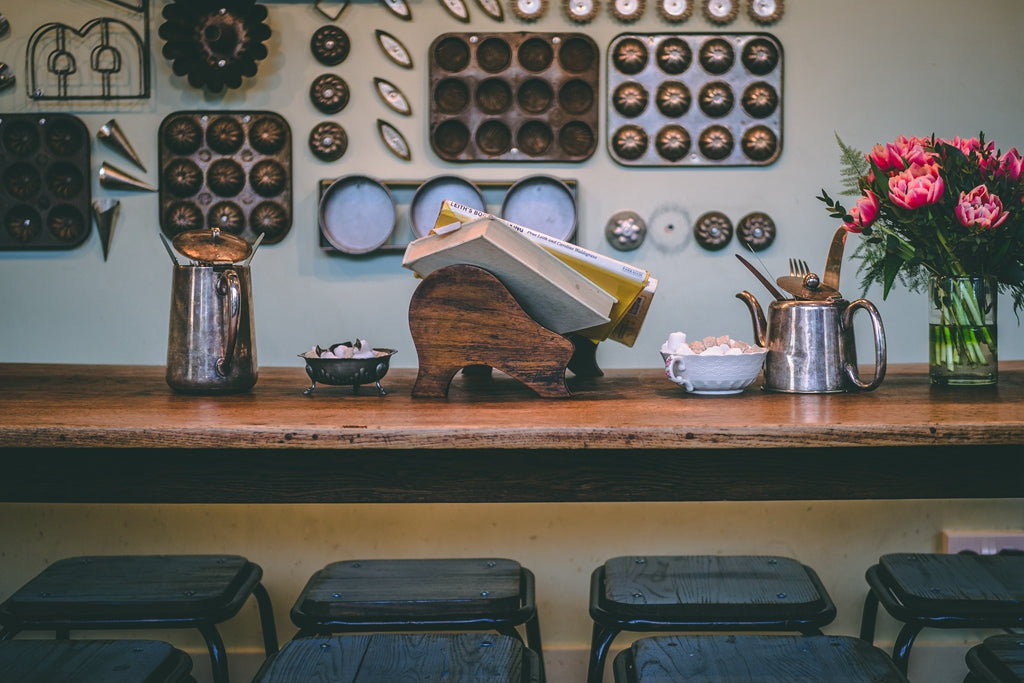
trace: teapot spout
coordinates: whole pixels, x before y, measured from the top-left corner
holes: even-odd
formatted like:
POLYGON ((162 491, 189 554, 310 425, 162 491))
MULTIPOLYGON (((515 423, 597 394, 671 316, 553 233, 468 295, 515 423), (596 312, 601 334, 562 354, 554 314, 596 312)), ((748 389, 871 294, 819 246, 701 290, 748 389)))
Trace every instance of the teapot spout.
POLYGON ((749 292, 745 290, 735 295, 735 296, 746 303, 751 315, 753 327, 754 340, 757 346, 767 347, 767 322, 762 309, 756 298, 749 292))

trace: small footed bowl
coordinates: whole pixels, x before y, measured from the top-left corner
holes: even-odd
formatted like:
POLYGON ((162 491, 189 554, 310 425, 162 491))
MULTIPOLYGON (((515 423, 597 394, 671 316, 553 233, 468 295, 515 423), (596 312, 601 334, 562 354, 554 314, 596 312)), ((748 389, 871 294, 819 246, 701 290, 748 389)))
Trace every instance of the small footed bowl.
POLYGON ((756 350, 741 354, 729 355, 695 354, 689 355, 661 353, 666 369, 666 376, 688 392, 701 395, 722 395, 739 393, 754 382, 761 372, 767 349, 753 346, 756 350), (677 372, 669 362, 674 359, 681 359, 684 368, 677 372))
POLYGON ((305 369, 312 382, 311 386, 303 392, 308 397, 316 387, 317 382, 330 385, 352 385, 353 393, 357 393, 361 384, 375 383, 381 396, 387 393, 381 386, 380 381, 388 371, 391 357, 397 352, 393 349, 374 348, 375 356, 370 358, 320 358, 311 350, 298 355, 305 360, 305 369))

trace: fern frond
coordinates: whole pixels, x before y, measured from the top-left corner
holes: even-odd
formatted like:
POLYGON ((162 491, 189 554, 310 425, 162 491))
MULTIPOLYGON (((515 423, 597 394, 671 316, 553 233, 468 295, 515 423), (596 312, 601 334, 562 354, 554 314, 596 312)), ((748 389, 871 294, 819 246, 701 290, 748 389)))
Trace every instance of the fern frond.
POLYGON ((860 178, 867 175, 870 169, 868 162, 860 151, 844 143, 837 133, 834 134, 840 149, 840 175, 843 195, 856 196, 861 194, 859 183, 860 178))

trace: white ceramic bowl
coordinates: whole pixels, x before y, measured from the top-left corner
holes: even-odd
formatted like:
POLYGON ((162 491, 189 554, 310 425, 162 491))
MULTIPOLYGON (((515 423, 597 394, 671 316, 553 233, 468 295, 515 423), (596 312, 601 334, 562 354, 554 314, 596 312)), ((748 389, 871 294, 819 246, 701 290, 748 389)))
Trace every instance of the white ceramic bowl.
POLYGON ((681 368, 679 361, 671 369, 668 364, 672 355, 661 352, 666 368, 666 376, 687 391, 695 394, 708 395, 733 394, 740 393, 758 378, 768 349, 753 347, 755 351, 733 355, 694 354, 690 355, 677 354, 673 357, 681 359, 681 368))

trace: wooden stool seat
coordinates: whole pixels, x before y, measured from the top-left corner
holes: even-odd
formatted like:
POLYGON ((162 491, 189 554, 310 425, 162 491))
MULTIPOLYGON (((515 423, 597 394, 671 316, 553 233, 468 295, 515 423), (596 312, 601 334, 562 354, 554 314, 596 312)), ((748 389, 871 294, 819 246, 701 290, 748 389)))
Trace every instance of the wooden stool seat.
POLYGON ((965 659, 970 673, 964 682, 979 683, 1024 683, 1024 635, 996 635, 985 639, 982 643, 973 647, 968 651, 965 659))
POLYGON ((322 638, 298 638, 286 643, 278 653, 267 660, 252 683, 306 683, 313 680, 322 683, 387 683, 413 680, 425 683, 541 683, 540 658, 517 639, 497 634, 455 633, 380 633, 364 635, 347 635, 322 638))
POLYGON ((242 557, 229 555, 178 555, 162 556, 130 555, 126 556, 89 556, 66 558, 53 563, 12 595, 0 607, 0 640, 8 640, 21 631, 55 630, 59 638, 67 639, 71 630, 170 628, 197 628, 205 638, 213 665, 214 679, 220 683, 227 683, 227 662, 223 643, 215 625, 235 616, 251 594, 257 598, 266 654, 277 651, 276 629, 269 596, 261 583, 262 568, 242 557))
POLYGON ((0 672, 5 683, 50 683, 70 681, 77 683, 195 683, 191 675, 192 661, 189 655, 164 642, 149 640, 14 640, 0 642, 0 672))
POLYGON ((594 622, 588 673, 588 683, 601 683, 606 655, 612 642, 621 631, 791 631, 806 634, 820 634, 820 628, 834 620, 837 609, 813 569, 789 558, 770 556, 646 556, 612 558, 593 571, 591 579, 590 613, 594 622))
POLYGON ((884 652, 856 638, 842 636, 746 635, 677 635, 641 638, 620 653, 614 660, 615 683, 674 683, 678 681, 713 681, 717 683, 810 683, 832 682, 853 683, 908 683, 906 678, 884 652))
POLYGON ((867 570, 866 579, 870 589, 865 601, 861 627, 861 639, 873 643, 878 604, 882 605, 891 616, 903 624, 894 645, 892 657, 902 671, 906 673, 911 647, 918 634, 924 627, 950 629, 969 628, 1008 628, 1024 626, 1024 554, 977 555, 973 554, 932 554, 899 553, 883 555, 878 563, 867 570))

